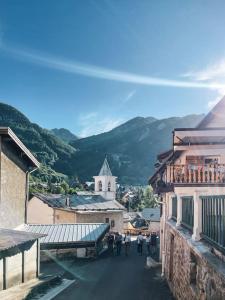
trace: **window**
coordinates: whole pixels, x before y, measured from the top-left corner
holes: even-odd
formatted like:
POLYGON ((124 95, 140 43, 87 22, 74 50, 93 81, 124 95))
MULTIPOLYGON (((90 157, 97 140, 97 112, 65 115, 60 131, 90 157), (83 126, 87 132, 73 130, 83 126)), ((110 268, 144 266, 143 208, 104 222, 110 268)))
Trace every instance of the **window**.
POLYGON ((169 266, 169 280, 172 281, 173 279, 173 275, 174 269, 173 271, 173 266, 174 260, 173 262, 174 252, 174 236, 172 233, 170 236, 170 251, 169 266))
POLYGON ((204 163, 207 164, 218 164, 218 157, 208 156, 210 157, 204 157, 204 163))
POLYGON ((105 223, 109 223, 109 218, 106 218, 105 221, 105 223))
POLYGON ((115 221, 113 220, 111 220, 111 228, 115 227, 115 221))
POLYGON ((184 196, 186 197, 182 197, 182 224, 189 229, 193 230, 194 216, 194 201, 192 196, 184 196))
POLYGON ((175 196, 176 197, 172 197, 172 218, 176 220, 177 218, 177 197, 175 196))
POLYGON ((98 190, 101 191, 102 191, 102 182, 100 180, 98 183, 98 190))
POLYGON ((111 189, 111 183, 109 181, 108 186, 108 191, 112 190, 111 189))
POLYGON ((197 279, 197 260, 195 255, 191 252, 190 255, 190 284, 192 285, 196 285, 197 279))
POLYGON ((218 196, 220 195, 216 196, 203 196, 201 197, 202 203, 202 234, 205 239, 214 244, 217 245, 223 249, 225 249, 225 197, 224 195, 218 196))

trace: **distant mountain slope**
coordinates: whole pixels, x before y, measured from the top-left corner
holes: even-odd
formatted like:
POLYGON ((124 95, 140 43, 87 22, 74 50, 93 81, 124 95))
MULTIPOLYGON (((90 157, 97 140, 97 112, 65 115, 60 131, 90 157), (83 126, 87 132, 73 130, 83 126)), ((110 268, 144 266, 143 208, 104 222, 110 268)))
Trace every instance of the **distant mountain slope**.
POLYGON ((3 103, 0 103, 0 126, 6 126, 11 128, 18 136, 23 142, 34 154, 38 159, 38 160, 62 173, 66 171, 68 174, 67 166, 71 156, 75 151, 75 149, 58 138, 54 135, 48 130, 42 128, 36 124, 30 122, 28 118, 26 117, 20 112, 13 107, 3 103))
POLYGON ((92 175, 96 175, 99 170, 105 155, 107 155, 113 174, 119 177, 118 181, 122 183, 139 184, 146 184, 149 176, 153 173, 155 160, 158 153, 166 150, 171 147, 172 132, 175 127, 194 127, 199 123, 204 115, 190 115, 183 117, 175 117, 159 120, 152 118, 137 117, 127 122, 108 132, 78 140, 71 143, 78 151, 72 155, 71 164, 77 172, 78 177, 82 180, 90 180, 92 175))
POLYGON ((60 138, 56 137, 51 131, 42 128, 36 124, 32 123, 20 112, 11 106, 0 103, 0 126, 4 126, 11 127, 28 148, 34 153, 41 162, 45 165, 42 173, 42 178, 45 182, 49 180, 49 173, 55 174, 54 170, 69 176, 77 176, 82 181, 88 181, 92 179, 92 176, 97 175, 104 159, 105 155, 107 155, 113 175, 118 176, 118 182, 128 184, 146 184, 149 176, 153 173, 155 160, 158 153, 171 148, 172 130, 177 127, 194 127, 199 123, 204 115, 191 115, 179 118, 175 117, 159 120, 152 117, 145 118, 139 117, 132 119, 108 132, 85 138, 72 141, 69 145, 60 138))
POLYGON ((68 130, 69 129, 62 128, 56 129, 58 128, 55 128, 50 131, 57 137, 66 143, 69 143, 78 139, 79 138, 68 130))

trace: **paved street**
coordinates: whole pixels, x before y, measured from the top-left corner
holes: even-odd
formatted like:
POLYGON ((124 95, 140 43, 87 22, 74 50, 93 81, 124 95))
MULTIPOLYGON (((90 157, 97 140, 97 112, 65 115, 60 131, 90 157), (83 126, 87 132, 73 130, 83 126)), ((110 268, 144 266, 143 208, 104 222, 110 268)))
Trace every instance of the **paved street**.
POLYGON ((160 277, 161 271, 160 267, 150 269, 146 268, 146 255, 140 256, 136 253, 136 248, 134 243, 129 257, 125 257, 124 253, 119 257, 116 256, 112 257, 105 253, 101 258, 91 261, 76 261, 69 268, 67 267, 68 272, 63 276, 71 278, 70 272, 72 272, 77 279, 78 280, 54 299, 58 300, 68 300, 72 299, 87 300, 136 300, 166 300, 173 299, 166 284, 160 277))

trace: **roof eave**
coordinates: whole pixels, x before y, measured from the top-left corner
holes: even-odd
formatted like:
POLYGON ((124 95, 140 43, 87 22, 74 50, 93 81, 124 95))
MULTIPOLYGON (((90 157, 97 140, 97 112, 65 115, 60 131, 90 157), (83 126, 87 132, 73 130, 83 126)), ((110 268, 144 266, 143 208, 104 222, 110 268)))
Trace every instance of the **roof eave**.
POLYGON ((16 135, 11 129, 12 128, 6 127, 0 127, 0 135, 8 135, 13 141, 26 155, 29 160, 32 164, 33 168, 35 169, 40 167, 40 163, 38 161, 34 156, 16 135))

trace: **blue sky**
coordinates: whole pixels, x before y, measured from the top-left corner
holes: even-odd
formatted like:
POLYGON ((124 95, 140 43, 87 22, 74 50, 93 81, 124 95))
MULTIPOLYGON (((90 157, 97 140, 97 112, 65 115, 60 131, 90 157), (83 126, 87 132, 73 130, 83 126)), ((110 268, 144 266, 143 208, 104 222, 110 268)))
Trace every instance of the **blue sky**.
POLYGON ((84 136, 106 131, 135 116, 152 116, 159 118, 197 113, 205 113, 225 94, 225 1, 188 1, 110 0, 76 0, 57 1, 53 0, 40 1, 30 0, 0 0, 0 101, 14 106, 23 112, 33 121, 46 128, 64 127, 79 135, 84 136))

